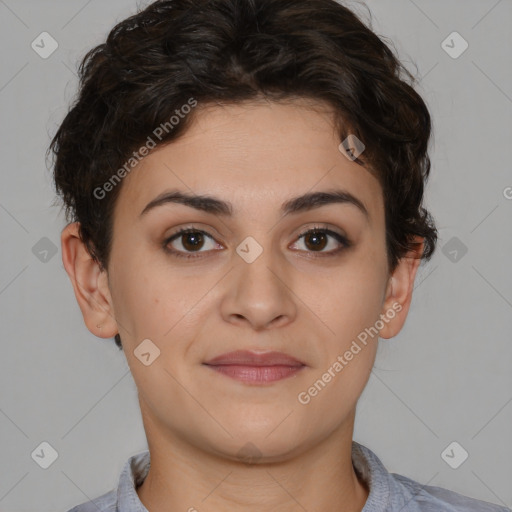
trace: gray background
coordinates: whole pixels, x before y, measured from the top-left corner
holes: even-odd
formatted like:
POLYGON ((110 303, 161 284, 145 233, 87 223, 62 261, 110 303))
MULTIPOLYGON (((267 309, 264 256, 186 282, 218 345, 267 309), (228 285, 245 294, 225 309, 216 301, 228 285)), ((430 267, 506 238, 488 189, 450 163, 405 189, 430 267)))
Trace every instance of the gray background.
MULTIPOLYGON (((512 0, 373 0, 366 2, 372 12, 374 31, 393 40, 408 68, 422 78, 420 89, 433 115, 432 175, 427 192, 427 206, 433 211, 440 233, 439 249, 431 262, 420 268, 410 314, 403 331, 392 340, 381 340, 375 368, 359 403, 354 438, 374 451, 390 471, 487 501, 512 507, 512 274, 509 267, 512 253, 511 219, 512 155, 512 0), (469 452, 469 458, 457 469, 452 469, 440 455, 453 440, 469 452), (470 44, 467 50, 454 60, 440 44, 455 30, 470 44)), ((60 233, 65 221, 59 206, 51 206, 55 195, 43 155, 76 90, 76 62, 88 49, 102 41, 114 23, 135 12, 138 3, 130 0, 62 0, 58 1, 0 0, 0 33, 2 48, 0 75, 1 148, 0 201, 1 252, 0 257, 0 300, 2 357, 0 361, 0 511, 62 511, 114 488, 127 457, 147 448, 134 385, 124 357, 111 340, 98 339, 86 329, 61 259, 60 233), (45 30, 58 41, 58 50, 44 60, 30 47, 33 40, 45 30), (58 452, 58 459, 46 470, 35 463, 30 454, 45 440, 58 452), (40 252, 53 245, 55 254, 40 252)), ((354 2, 347 3, 365 16, 366 11, 354 2)))

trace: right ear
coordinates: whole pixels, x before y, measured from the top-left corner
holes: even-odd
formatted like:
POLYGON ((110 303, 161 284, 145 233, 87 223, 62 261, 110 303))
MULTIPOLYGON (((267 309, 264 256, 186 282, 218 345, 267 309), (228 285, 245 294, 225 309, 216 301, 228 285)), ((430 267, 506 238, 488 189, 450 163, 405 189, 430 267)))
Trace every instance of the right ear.
POLYGON ((108 276, 106 270, 101 270, 99 263, 95 261, 89 253, 79 234, 80 222, 75 222, 67 225, 61 233, 62 260, 65 269, 72 283, 77 301, 81 310, 85 323, 90 332, 101 338, 112 338, 118 333, 118 329, 113 310, 112 299, 108 285, 108 276))

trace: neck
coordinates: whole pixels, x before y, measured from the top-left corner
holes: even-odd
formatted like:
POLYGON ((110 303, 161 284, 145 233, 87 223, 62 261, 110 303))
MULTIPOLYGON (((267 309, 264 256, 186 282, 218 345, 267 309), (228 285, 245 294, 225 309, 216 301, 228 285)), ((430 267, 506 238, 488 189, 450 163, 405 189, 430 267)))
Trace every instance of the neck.
POLYGON ((150 512, 162 512, 172 510, 194 511, 204 509, 213 512, 219 512, 235 508, 241 512, 259 512, 263 509, 284 512, 303 510, 351 512, 361 512, 369 494, 368 486, 359 479, 353 467, 351 455, 354 412, 348 426, 333 432, 328 438, 293 456, 283 456, 280 460, 268 461, 260 460, 250 464, 199 448, 177 436, 158 435, 163 431, 146 419, 145 425, 151 460, 151 465, 147 477, 137 491, 140 500, 150 512))

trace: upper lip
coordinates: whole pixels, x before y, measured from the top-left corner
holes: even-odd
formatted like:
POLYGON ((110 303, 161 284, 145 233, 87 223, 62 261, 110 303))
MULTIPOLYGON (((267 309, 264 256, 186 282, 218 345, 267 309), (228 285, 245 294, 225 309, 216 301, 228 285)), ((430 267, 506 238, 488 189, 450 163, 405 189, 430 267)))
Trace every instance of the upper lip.
POLYGON ((278 365, 291 366, 304 366, 305 364, 293 357, 284 353, 272 351, 260 353, 244 350, 235 351, 223 354, 211 359, 204 363, 208 365, 233 365, 256 366, 274 366, 278 365))

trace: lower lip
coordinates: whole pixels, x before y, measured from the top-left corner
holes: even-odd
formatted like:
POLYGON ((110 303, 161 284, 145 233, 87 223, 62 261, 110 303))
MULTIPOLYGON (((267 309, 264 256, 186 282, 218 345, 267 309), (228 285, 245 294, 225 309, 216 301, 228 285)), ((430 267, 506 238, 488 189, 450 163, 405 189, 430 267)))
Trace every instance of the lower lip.
POLYGON ((255 366, 233 365, 206 365, 214 370, 227 376, 239 381, 256 384, 261 383, 265 383, 277 381, 290 377, 298 373, 305 366, 295 366, 293 367, 281 365, 271 366, 255 366))

